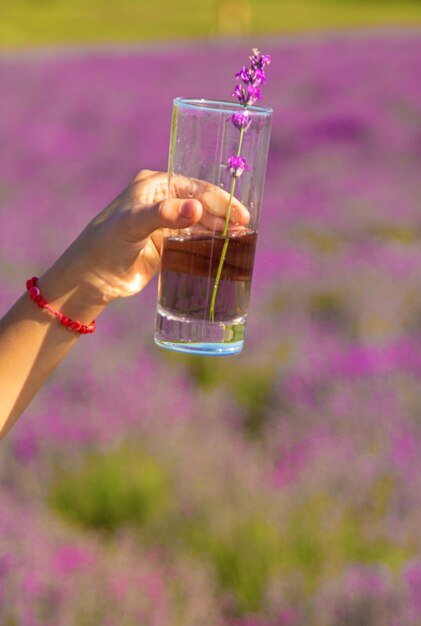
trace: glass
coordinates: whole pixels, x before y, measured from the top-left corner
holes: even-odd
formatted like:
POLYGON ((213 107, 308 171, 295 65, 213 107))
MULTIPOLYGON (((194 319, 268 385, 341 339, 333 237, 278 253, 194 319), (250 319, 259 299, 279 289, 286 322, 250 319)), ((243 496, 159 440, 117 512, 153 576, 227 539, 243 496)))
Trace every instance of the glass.
POLYGON ((205 355, 225 355, 239 353, 243 347, 266 166, 269 143, 272 109, 258 106, 246 107, 251 122, 244 132, 230 120, 233 114, 244 113, 244 107, 234 102, 176 98, 174 102, 168 168, 170 197, 182 196, 178 190, 183 176, 193 180, 193 195, 199 196, 204 189, 202 220, 191 228, 175 231, 166 231, 163 242, 161 267, 159 277, 155 342, 166 349, 205 355), (249 169, 236 176, 227 167, 228 158, 239 153, 245 158, 249 169), (249 213, 249 222, 237 222, 239 202, 245 207, 243 214, 249 213), (233 193, 233 202, 228 202, 233 193))

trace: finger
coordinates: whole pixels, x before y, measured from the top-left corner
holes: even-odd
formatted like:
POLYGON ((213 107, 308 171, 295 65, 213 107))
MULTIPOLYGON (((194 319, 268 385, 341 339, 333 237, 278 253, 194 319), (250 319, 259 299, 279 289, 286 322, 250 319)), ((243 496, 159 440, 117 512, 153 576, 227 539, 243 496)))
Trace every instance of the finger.
POLYGON ((202 216, 200 220, 200 224, 204 226, 207 230, 217 232, 223 232, 225 225, 225 220, 221 217, 213 215, 206 211, 203 211, 202 216))
POLYGON ((191 226, 196 223, 201 219, 203 212, 202 203, 196 199, 177 199, 171 198, 163 201, 157 205, 155 209, 157 221, 159 224, 158 228, 164 228, 181 229, 191 226))
MULTIPOLYGON (((179 176, 174 176, 170 183, 170 187, 172 194, 179 198, 186 198, 195 197, 202 203, 203 209, 209 213, 219 216, 225 217, 229 205, 230 195, 226 191, 219 187, 206 181, 179 176)), ((248 224, 250 220, 250 214, 246 207, 233 196, 231 201, 230 220, 238 223, 244 225, 248 224)))
POLYGON ((203 212, 201 203, 196 199, 185 199, 171 198, 155 204, 137 213, 136 219, 138 223, 135 229, 137 240, 141 240, 147 237, 153 232, 158 229, 164 228, 175 229, 182 229, 190 227, 200 220, 203 212))
MULTIPOLYGON (((186 199, 196 197, 200 201, 207 212, 215 215, 225 217, 230 200, 230 194, 222 188, 207 181, 176 175, 170 180, 170 190, 173 197, 186 199)), ((164 199, 168 194, 168 177, 167 173, 154 171, 145 169, 140 171, 134 179, 133 183, 143 183, 138 189, 137 193, 139 202, 143 205, 149 203, 154 204, 164 199)), ((248 210, 234 195, 231 200, 230 221, 246 226, 250 220, 250 215, 248 210)))
MULTIPOLYGON (((226 222, 223 218, 209 214, 204 211, 200 220, 200 225, 204 227, 204 230, 211 232, 222 233, 225 229, 226 222)), ((248 231, 247 230, 246 226, 230 222, 228 231, 230 234, 242 232, 244 233, 248 231)))
MULTIPOLYGON (((229 195, 223 190, 214 186, 209 186, 203 192, 196 195, 200 200, 204 206, 204 210, 213 215, 225 218, 229 204, 229 195)), ((250 219, 250 215, 247 209, 234 197, 232 197, 230 209, 230 220, 244 225, 249 223, 250 219)))

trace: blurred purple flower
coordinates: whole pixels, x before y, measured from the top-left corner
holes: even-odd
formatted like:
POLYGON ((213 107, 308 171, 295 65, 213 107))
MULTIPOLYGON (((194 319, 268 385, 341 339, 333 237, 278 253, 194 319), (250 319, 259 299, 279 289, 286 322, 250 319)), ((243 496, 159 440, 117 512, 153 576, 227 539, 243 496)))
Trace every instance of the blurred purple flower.
POLYGON ((25 573, 22 579, 22 589, 24 596, 28 599, 36 598, 43 594, 45 590, 45 583, 42 572, 30 571, 25 573))
POLYGON ((292 450, 288 450, 283 453, 282 457, 275 467, 273 474, 273 485, 278 488, 282 488, 287 486, 295 480, 296 480, 302 468, 304 468, 307 462, 310 450, 310 442, 302 441, 295 446, 292 450))
POLYGON ((411 476, 414 477, 419 471, 419 465, 418 461, 419 455, 420 441, 411 430, 409 426, 403 426, 392 436, 391 445, 391 455, 393 463, 398 471, 402 471, 407 478, 411 476))
POLYGON ((0 576, 3 576, 9 569, 11 560, 9 554, 5 553, 0 555, 0 576))
POLYGON ((23 462, 28 462, 36 458, 39 450, 39 444, 36 432, 32 429, 31 425, 26 425, 24 429, 19 429, 13 439, 13 445, 14 453, 17 459, 23 462))
POLYGON ((405 574, 404 574, 409 593, 411 605, 413 608, 417 617, 421 619, 421 563, 415 562, 406 567, 405 574))
POLYGON ((381 597, 385 590, 385 585, 383 580, 379 573, 375 572, 364 566, 354 565, 347 573, 345 577, 345 583, 347 592, 352 596, 358 596, 362 595, 377 596, 381 597))
POLYGON ((54 567, 58 575, 67 575, 92 565, 94 561, 93 555, 88 551, 77 546, 70 545, 66 545, 59 548, 55 554, 54 559, 54 567))

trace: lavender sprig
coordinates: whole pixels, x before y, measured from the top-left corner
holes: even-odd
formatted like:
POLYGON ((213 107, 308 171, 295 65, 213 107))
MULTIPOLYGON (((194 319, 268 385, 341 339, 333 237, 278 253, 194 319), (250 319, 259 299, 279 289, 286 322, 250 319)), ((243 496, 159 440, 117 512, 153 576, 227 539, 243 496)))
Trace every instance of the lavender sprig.
POLYGON ((223 233, 224 242, 213 289, 210 307, 210 320, 214 322, 215 312, 215 302, 223 266, 229 241, 227 234, 233 197, 237 180, 249 167, 245 157, 241 156, 241 151, 244 134, 249 128, 252 120, 246 108, 255 104, 262 97, 260 86, 266 82, 265 66, 270 64, 271 59, 270 55, 262 55, 258 49, 254 48, 250 57, 250 68, 243 67, 239 72, 235 74, 235 78, 243 84, 236 85, 232 95, 236 97, 245 110, 240 113, 234 113, 231 117, 231 122, 240 132, 239 142, 237 153, 229 158, 226 165, 231 177, 231 187, 223 233))

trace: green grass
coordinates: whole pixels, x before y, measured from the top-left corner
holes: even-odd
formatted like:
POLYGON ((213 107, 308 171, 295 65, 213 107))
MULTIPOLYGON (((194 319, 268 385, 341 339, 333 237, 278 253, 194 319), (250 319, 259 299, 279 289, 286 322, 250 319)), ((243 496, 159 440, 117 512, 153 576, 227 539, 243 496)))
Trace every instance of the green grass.
POLYGON ((150 3, 143 0, 46 0, 2 0, 0 4, 0 48, 19 48, 29 46, 138 42, 184 38, 206 38, 219 35, 251 34, 255 35, 298 32, 321 29, 356 28, 366 26, 385 26, 390 25, 405 26, 421 24, 421 4, 419 0, 386 0, 348 1, 342 0, 200 0, 178 0, 156 0, 150 3), (243 5, 241 9, 229 9, 234 4, 243 5))
POLYGON ((79 468, 72 471, 59 472, 51 490, 50 501, 52 507, 64 516, 85 528, 113 532, 126 525, 130 525, 142 528, 162 513, 166 506, 168 493, 167 477, 155 460, 136 447, 126 445, 107 454, 92 453, 85 458, 83 463, 79 468))

